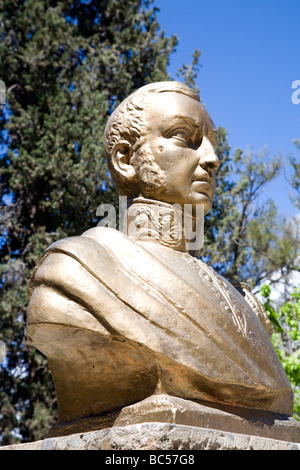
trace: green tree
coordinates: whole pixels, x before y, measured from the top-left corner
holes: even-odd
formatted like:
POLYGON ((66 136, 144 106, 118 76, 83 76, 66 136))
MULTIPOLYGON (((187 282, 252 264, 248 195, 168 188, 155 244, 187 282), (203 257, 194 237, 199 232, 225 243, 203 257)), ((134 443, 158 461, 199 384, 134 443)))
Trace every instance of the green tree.
POLYGON ((180 67, 177 74, 179 78, 179 79, 185 82, 187 86, 188 86, 193 89, 198 93, 199 89, 196 84, 196 81, 201 64, 199 62, 200 57, 202 52, 197 49, 196 49, 192 55, 192 61, 189 65, 185 64, 183 64, 181 68, 180 67))
POLYGON ((18 440, 30 441, 42 438, 55 418, 55 393, 45 358, 26 344, 25 332, 27 288, 31 272, 47 246, 57 239, 81 233, 97 223, 96 210, 99 203, 116 201, 116 194, 109 177, 104 159, 102 142, 104 126, 111 111, 129 93, 148 82, 169 79, 166 70, 170 55, 176 45, 176 37, 166 38, 157 21, 157 8, 153 7, 152 0, 105 0, 101 2, 74 0, 0 0, 0 76, 8 89, 7 102, 0 115, 1 134, 0 185, 1 190, 0 213, 1 238, 0 249, 1 266, 0 339, 5 342, 7 349, 6 363, 1 367, 0 396, 0 443, 4 445, 18 440))
POLYGON ((288 300, 277 309, 273 307, 271 299, 271 289, 269 285, 262 285, 260 292, 264 299, 264 306, 273 325, 274 332, 271 338, 273 344, 277 352, 294 391, 294 417, 300 421, 300 288, 296 288, 288 300))

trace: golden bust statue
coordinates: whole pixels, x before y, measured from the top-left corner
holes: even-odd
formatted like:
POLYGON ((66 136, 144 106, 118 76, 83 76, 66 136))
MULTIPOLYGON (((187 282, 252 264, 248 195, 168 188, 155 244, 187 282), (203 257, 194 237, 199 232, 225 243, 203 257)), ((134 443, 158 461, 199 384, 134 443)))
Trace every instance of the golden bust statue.
POLYGON ((121 103, 109 118, 105 131, 105 149, 110 172, 120 195, 130 199, 126 222, 127 234, 109 227, 95 227, 79 236, 58 241, 47 249, 32 276, 29 294, 28 321, 28 340, 47 356, 57 392, 59 423, 110 412, 143 400, 152 395, 161 394, 209 403, 216 403, 292 415, 293 393, 278 357, 270 341, 270 323, 261 305, 243 285, 234 286, 191 252, 191 240, 181 211, 186 205, 191 209, 188 219, 193 230, 201 217, 211 209, 215 188, 215 172, 219 164, 215 150, 217 134, 212 121, 195 92, 182 83, 170 81, 149 84, 136 91, 121 103))

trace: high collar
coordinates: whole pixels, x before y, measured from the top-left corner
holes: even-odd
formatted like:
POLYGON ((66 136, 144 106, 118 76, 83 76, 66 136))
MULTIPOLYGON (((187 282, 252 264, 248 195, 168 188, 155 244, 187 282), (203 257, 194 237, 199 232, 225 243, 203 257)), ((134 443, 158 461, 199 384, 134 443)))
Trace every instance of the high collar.
MULTIPOLYGON (((137 241, 145 241, 150 242, 174 249, 183 252, 188 252, 193 255, 199 254, 202 239, 201 232, 190 236, 187 235, 193 231, 192 226, 195 226, 195 219, 187 214, 183 215, 180 205, 173 205, 159 201, 140 197, 133 200, 131 206, 127 209, 125 221, 124 230, 127 236, 137 241), (195 242, 191 245, 190 239, 197 240, 197 245, 195 242), (187 219, 191 223, 186 223, 187 219)), ((203 219, 201 222, 203 230, 203 219)))

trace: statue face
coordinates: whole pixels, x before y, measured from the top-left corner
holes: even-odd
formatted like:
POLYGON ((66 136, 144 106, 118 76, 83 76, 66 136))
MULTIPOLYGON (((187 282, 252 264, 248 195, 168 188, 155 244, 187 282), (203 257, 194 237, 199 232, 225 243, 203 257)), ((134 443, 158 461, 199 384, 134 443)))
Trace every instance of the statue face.
MULTIPOLYGON (((205 213, 210 210, 214 196, 215 186, 214 170, 220 165, 214 149, 216 142, 216 132, 209 116, 199 102, 185 95, 171 92, 164 92, 153 96, 146 110, 146 120, 148 124, 148 131, 139 152, 145 152, 145 148, 153 163, 153 176, 161 183, 150 186, 144 183, 145 179, 141 175, 141 164, 134 164, 136 174, 140 185, 141 193, 144 197, 148 197, 172 204, 192 204, 194 208, 196 204, 203 204, 205 213)), ((151 179, 151 166, 148 170, 148 180, 151 179)))

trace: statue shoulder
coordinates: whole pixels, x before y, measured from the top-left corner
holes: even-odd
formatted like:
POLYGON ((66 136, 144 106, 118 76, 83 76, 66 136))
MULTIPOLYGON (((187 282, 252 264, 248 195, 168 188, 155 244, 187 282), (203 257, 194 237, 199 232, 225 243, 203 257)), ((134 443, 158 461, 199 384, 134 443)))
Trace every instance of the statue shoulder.
POLYGON ((84 232, 82 235, 70 237, 56 241, 48 247, 44 254, 48 254, 49 252, 62 251, 74 251, 78 248, 80 251, 86 247, 93 245, 108 245, 112 247, 112 249, 124 240, 125 238, 124 234, 115 229, 107 227, 94 227, 84 232))
POLYGON ((87 230, 80 235, 75 236, 61 239, 53 243, 47 248, 46 252, 50 250, 54 250, 60 248, 70 245, 70 246, 80 242, 83 240, 83 242, 89 243, 88 239, 89 240, 93 240, 99 243, 103 242, 106 243, 109 239, 112 244, 116 240, 120 240, 120 238, 124 238, 124 234, 113 228, 107 227, 94 227, 87 230))
POLYGON ((113 228, 107 227, 98 226, 85 231, 81 236, 81 238, 87 238, 95 241, 99 244, 111 245, 112 246, 121 242, 126 239, 125 235, 121 232, 113 228))
POLYGON ((75 236, 59 240, 50 245, 45 251, 43 255, 33 271, 31 276, 29 292, 32 292, 34 285, 38 283, 47 282, 51 276, 58 279, 64 278, 61 274, 64 269, 80 269, 80 266, 85 269, 91 269, 96 272, 101 272, 101 275, 105 275, 104 264, 104 260, 109 256, 110 264, 117 263, 118 257, 118 249, 126 243, 126 237, 120 232, 114 229, 105 227, 95 227, 85 232, 79 236, 75 236), (113 257, 108 255, 113 253, 113 257))

